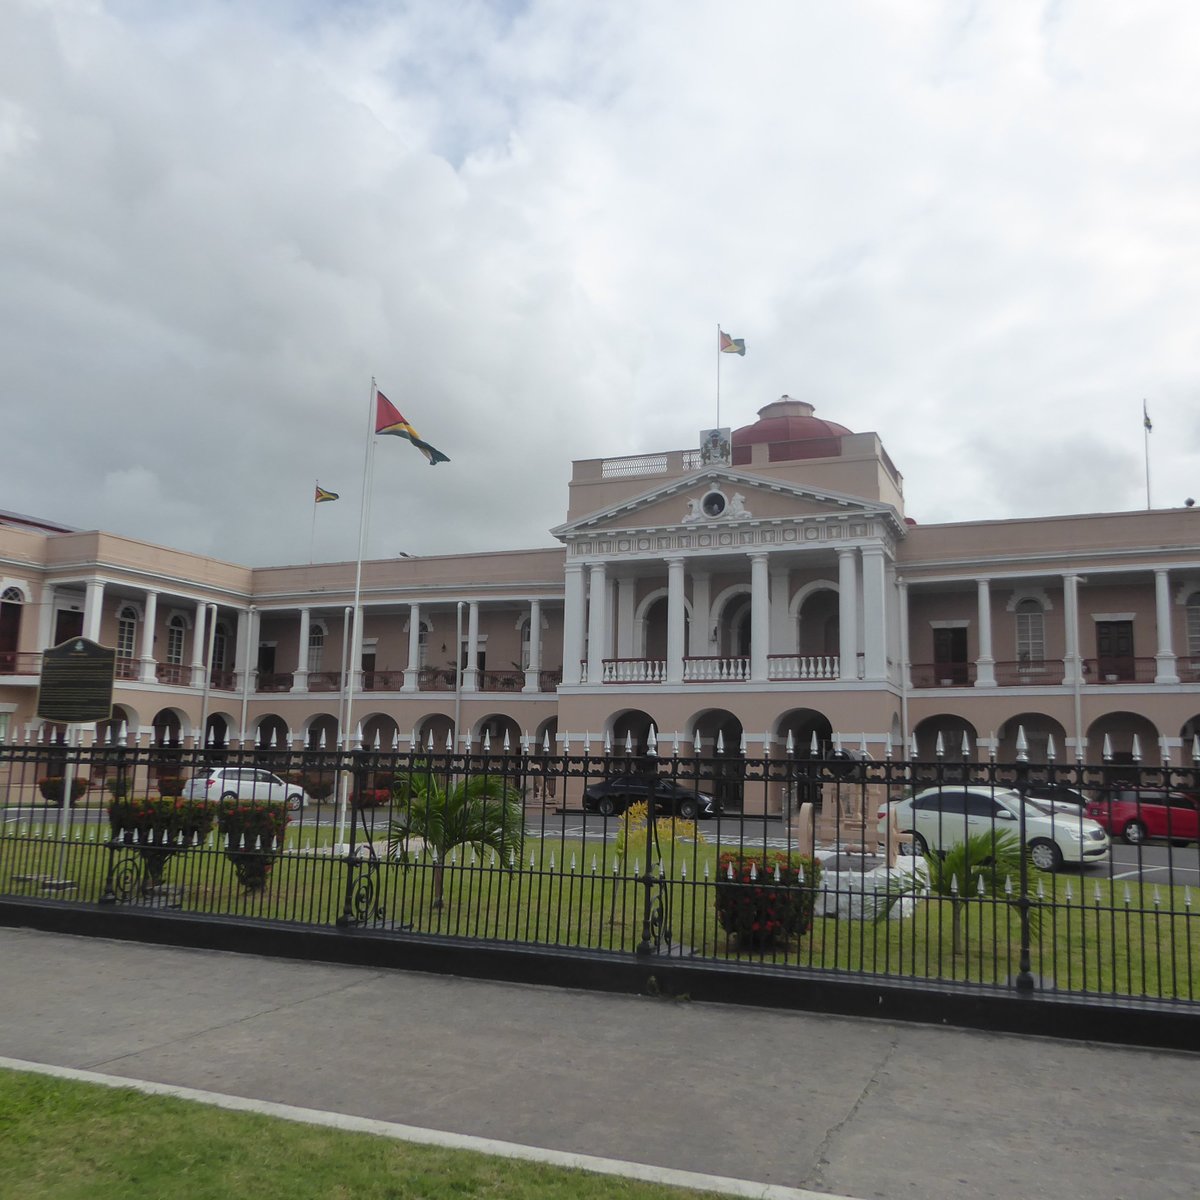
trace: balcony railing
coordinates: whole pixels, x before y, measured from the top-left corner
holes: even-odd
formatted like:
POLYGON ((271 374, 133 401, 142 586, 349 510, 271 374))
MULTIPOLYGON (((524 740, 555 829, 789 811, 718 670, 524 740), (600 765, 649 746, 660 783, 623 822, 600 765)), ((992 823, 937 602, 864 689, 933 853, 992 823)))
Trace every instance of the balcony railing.
POLYGON ((157 663, 156 668, 156 679, 160 683, 172 686, 184 686, 190 683, 191 668, 184 664, 157 663))
POLYGON ((683 660, 683 678, 685 682, 744 682, 750 678, 750 661, 748 657, 690 656, 683 660))
POLYGON ((421 691, 454 691, 456 683, 456 671, 452 668, 425 668, 419 671, 418 686, 421 691))
POLYGON ((994 676, 998 686, 1053 686, 1062 684, 1065 669, 1061 660, 1045 659, 1034 661, 1028 659, 1019 661, 997 661, 994 665, 994 676))
POLYGON ((1083 659, 1083 677, 1088 683, 1103 684, 1135 683, 1153 683, 1157 673, 1157 661, 1154 657, 1138 658, 1131 656, 1113 656, 1101 658, 1083 659))
POLYGON ((480 691, 522 691, 525 680, 524 672, 519 670, 483 670, 478 673, 477 685, 480 691))
POLYGON ((616 658, 602 660, 602 683, 622 684, 660 683, 666 680, 666 660, 661 660, 616 658))
POLYGON ((291 691, 294 681, 294 677, 292 673, 259 672, 256 691, 278 693, 291 691))
POLYGON ((381 670, 379 671, 364 671, 362 677, 362 687, 364 691, 398 691, 402 689, 404 684, 404 671, 381 670))
POLYGON ((538 690, 545 693, 554 692, 562 681, 562 669, 555 670, 544 670, 539 672, 538 677, 538 690))
POLYGON ((768 660, 768 680, 830 681, 840 679, 840 659, 835 656, 769 655, 768 660))
POLYGON ((976 675, 975 663, 956 662, 954 663, 913 663, 910 669, 913 688, 927 688, 969 686, 973 685, 976 675))
POLYGON ((221 669, 215 669, 210 672, 210 689, 218 691, 236 691, 236 674, 233 670, 221 669))
POLYGON ((333 692, 341 689, 341 672, 309 671, 307 678, 309 692, 333 692))
POLYGON ((115 665, 115 678, 125 680, 139 680, 141 672, 141 665, 139 660, 131 658, 117 657, 115 665))
POLYGON ((0 675, 36 675, 40 673, 41 665, 41 653, 5 651, 0 653, 0 675))

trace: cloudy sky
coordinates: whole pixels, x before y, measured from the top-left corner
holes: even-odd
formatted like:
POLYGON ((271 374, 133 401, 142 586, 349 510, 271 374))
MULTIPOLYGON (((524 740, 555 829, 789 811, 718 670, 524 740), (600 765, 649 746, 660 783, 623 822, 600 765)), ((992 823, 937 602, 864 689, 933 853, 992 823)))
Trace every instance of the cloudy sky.
POLYGON ((372 376, 423 435, 454 461, 434 468, 396 438, 377 445, 367 552, 381 556, 544 545, 564 514, 571 459, 689 447, 716 418, 716 325, 747 341, 747 355, 721 362, 721 423, 737 427, 785 391, 856 431, 876 430, 906 479, 908 514, 927 522, 1145 507, 1142 400, 1153 418, 1149 475, 1156 508, 1200 495, 1200 7, 1171 0, 843 0, 473 0, 5 0, 0 9, 0 507, 260 565, 308 561, 315 514, 317 560, 355 557, 372 376), (314 480, 343 497, 313 509, 314 480))

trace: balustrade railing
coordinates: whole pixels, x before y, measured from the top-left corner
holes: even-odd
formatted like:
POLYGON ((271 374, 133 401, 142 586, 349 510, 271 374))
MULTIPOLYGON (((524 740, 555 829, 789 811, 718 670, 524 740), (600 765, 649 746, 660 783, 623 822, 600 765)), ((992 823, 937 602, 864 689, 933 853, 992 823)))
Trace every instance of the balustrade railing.
POLYGON ((683 660, 683 678, 685 682, 742 682, 750 679, 750 661, 748 657, 690 656, 683 660))
POLYGON ((477 687, 483 691, 522 691, 525 680, 524 672, 519 670, 483 670, 478 673, 477 687))
POLYGON ((666 680, 666 661, 657 659, 629 659, 618 658, 602 660, 602 682, 617 684, 660 683, 666 680))
POLYGON ((158 663, 155 668, 156 679, 159 683, 171 686, 187 686, 190 682, 191 668, 184 664, 158 663))
POLYGON ((259 692, 277 693, 290 691, 293 685, 294 678, 292 673, 259 672, 256 689, 259 692))
POLYGON ((341 672, 309 671, 307 677, 307 684, 309 692, 329 692, 341 690, 341 672))
POLYGON ((768 679, 773 680, 832 681, 840 678, 840 659, 834 656, 771 655, 768 658, 768 679))

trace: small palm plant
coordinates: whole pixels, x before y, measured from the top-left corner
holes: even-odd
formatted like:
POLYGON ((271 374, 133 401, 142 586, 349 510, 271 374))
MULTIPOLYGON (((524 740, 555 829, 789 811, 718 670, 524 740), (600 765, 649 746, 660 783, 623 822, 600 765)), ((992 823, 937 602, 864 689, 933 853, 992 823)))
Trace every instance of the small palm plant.
MULTIPOLYGON (((950 901, 952 917, 952 947, 955 955, 965 953, 963 919, 968 902, 983 900, 1016 904, 1010 898, 1021 867, 1022 850, 1015 834, 1007 830, 1000 832, 983 832, 969 837, 941 853, 930 853, 925 856, 928 869, 928 891, 932 896, 950 901)), ((895 904, 905 896, 912 894, 913 881, 907 878, 900 887, 892 887, 877 911, 877 919, 886 920, 895 904)), ((1029 914, 1031 930, 1036 933, 1040 927, 1040 909, 1032 907, 1029 914)))
POLYGON ((393 803, 399 814, 389 822, 386 854, 390 857, 407 858, 410 838, 419 838, 434 857, 432 880, 433 908, 443 907, 444 866, 447 856, 457 847, 473 847, 480 855, 485 848, 493 850, 502 861, 511 853, 520 858, 523 838, 523 803, 520 793, 498 776, 478 775, 454 780, 450 777, 439 778, 429 764, 416 763, 413 772, 397 775, 393 789, 393 803))

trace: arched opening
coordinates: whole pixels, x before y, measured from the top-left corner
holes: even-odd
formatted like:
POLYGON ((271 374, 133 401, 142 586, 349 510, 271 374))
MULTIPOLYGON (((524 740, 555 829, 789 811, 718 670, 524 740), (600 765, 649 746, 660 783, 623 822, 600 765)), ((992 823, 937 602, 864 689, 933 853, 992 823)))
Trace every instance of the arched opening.
POLYGON ((620 756, 626 753, 627 748, 635 755, 646 754, 650 729, 654 725, 658 736, 657 724, 649 714, 642 710, 633 709, 620 712, 610 717, 609 728, 614 756, 620 756))
POLYGON ((1089 765, 1100 765, 1106 761, 1104 753, 1106 737, 1111 753, 1108 761, 1114 768, 1134 764, 1139 758, 1142 764, 1154 766, 1161 764, 1160 734, 1156 727, 1148 718, 1134 712, 1118 711, 1101 716, 1092 723, 1087 732, 1087 753, 1086 760, 1089 765))
POLYGON ((1049 751, 1053 748, 1055 761, 1062 763, 1074 760, 1074 753, 1069 754, 1066 742, 1067 734, 1061 723, 1046 714, 1032 711, 1017 714, 1005 721, 997 731, 996 757, 999 763, 1015 763, 1017 756, 1017 742, 1019 734, 1023 729, 1029 763, 1044 764, 1049 761, 1049 751))
POLYGON ((957 714, 936 714, 921 721, 915 728, 914 733, 917 745, 917 760, 922 765, 921 778, 935 778, 940 763, 942 779, 963 782, 970 777, 969 764, 978 762, 978 734, 973 724, 957 714), (939 737, 943 754, 938 755, 939 737))
POLYGON ((483 752, 485 739, 492 755, 518 755, 521 751, 521 731, 516 721, 510 716, 503 714, 489 714, 477 722, 473 735, 476 745, 472 748, 478 752, 483 752), (508 744, 506 749, 505 744, 506 737, 508 744))
POLYGON ((387 714, 376 713, 368 717, 362 722, 363 740, 363 748, 372 751, 389 752, 400 745, 398 723, 387 714))
POLYGON ((280 716, 273 714, 268 714, 259 719, 255 740, 256 747, 263 750, 272 749, 287 750, 290 746, 290 732, 286 723, 280 716))
POLYGON ((21 619, 25 597, 18 587, 7 587, 0 596, 0 674, 17 674, 17 657, 20 638, 21 619))
MULTIPOLYGON (((701 774, 712 781, 712 793, 720 812, 742 812, 746 805, 745 776, 745 765, 742 747, 743 726, 739 718, 729 711, 722 709, 706 709, 696 714, 690 721, 693 748, 698 739, 701 750, 701 774)), ((752 807, 757 811, 766 811, 766 799, 760 794, 756 794, 752 807)))
POLYGON ((309 750, 332 750, 339 745, 339 728, 337 718, 330 714, 319 714, 310 718, 305 731, 304 740, 305 748, 309 750))
POLYGON ((422 718, 416 727, 418 749, 429 751, 436 754, 443 754, 447 752, 448 740, 452 738, 454 733, 454 723, 452 717, 439 713, 433 713, 422 718))
POLYGON ((821 589, 806 596, 802 602, 797 615, 797 642, 799 655, 806 657, 836 657, 839 653, 839 599, 837 593, 826 589, 821 589))
POLYGON ((792 756, 798 765, 795 778, 780 787, 779 798, 780 809, 785 813, 795 811, 805 802, 819 809, 822 798, 822 786, 819 780, 810 777, 802 766, 812 759, 822 760, 828 756, 834 745, 832 724, 824 714, 816 710, 801 708, 784 712, 777 721, 774 740, 782 745, 779 753, 786 756, 788 744, 792 746, 792 756))

